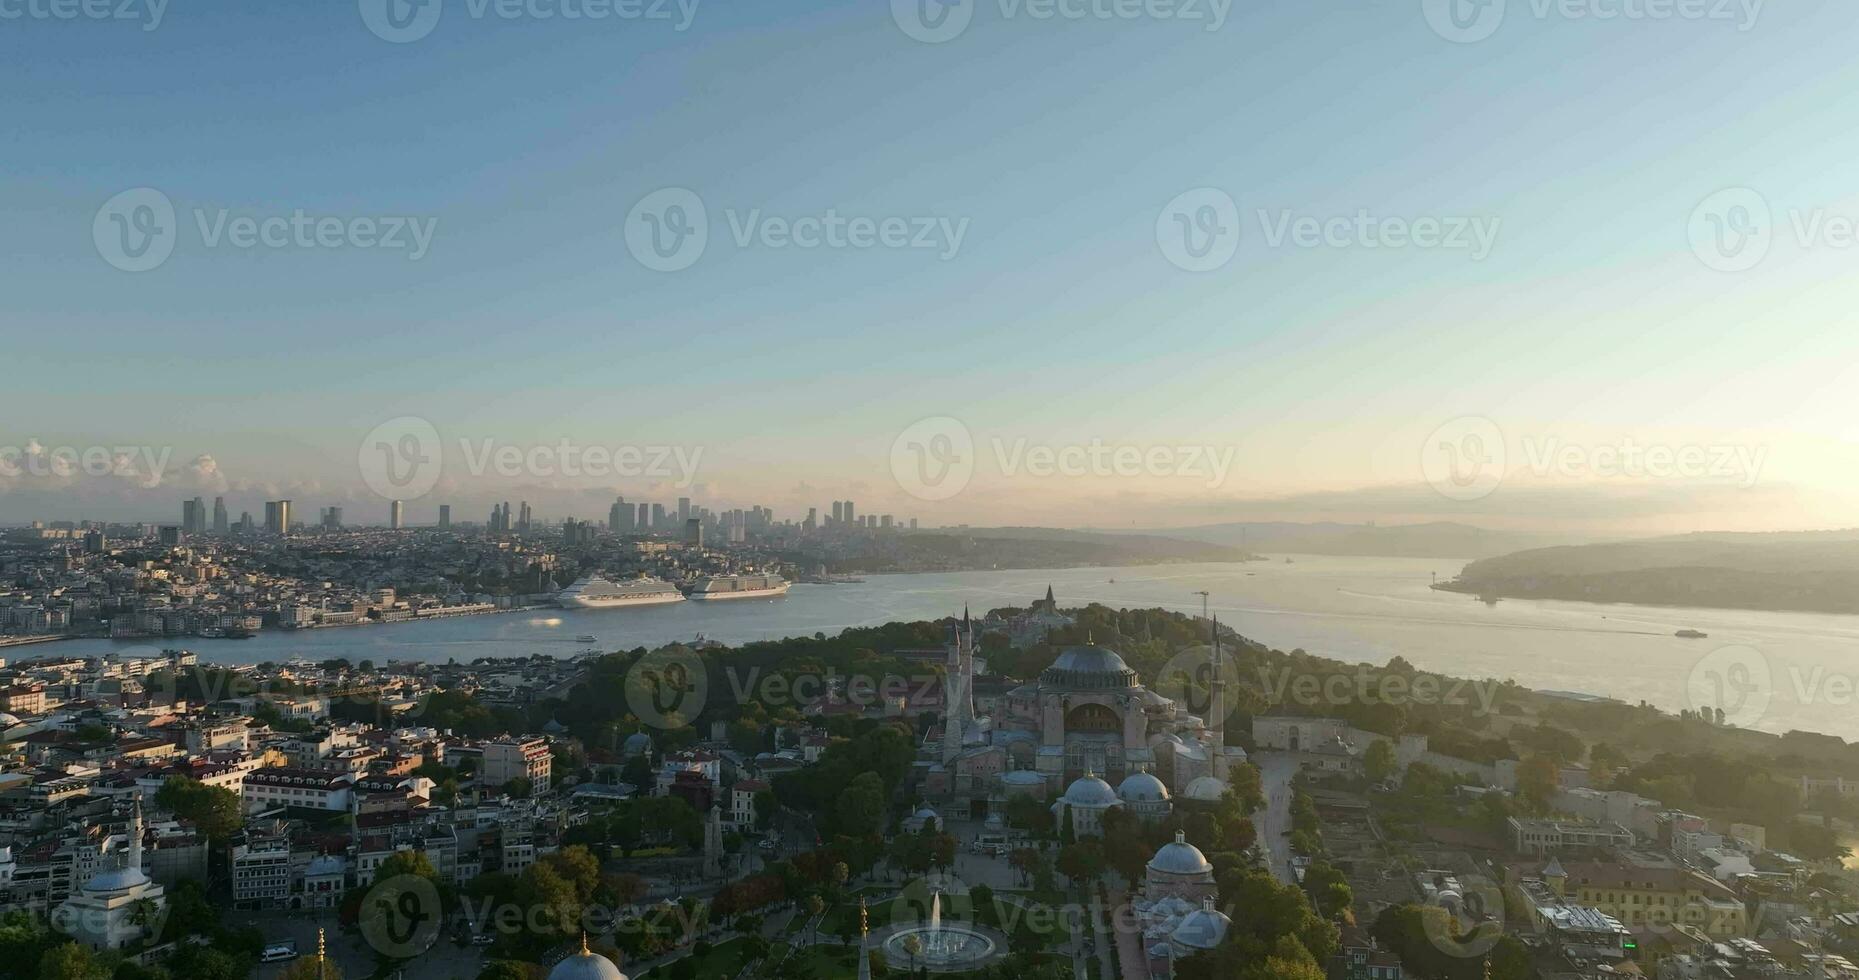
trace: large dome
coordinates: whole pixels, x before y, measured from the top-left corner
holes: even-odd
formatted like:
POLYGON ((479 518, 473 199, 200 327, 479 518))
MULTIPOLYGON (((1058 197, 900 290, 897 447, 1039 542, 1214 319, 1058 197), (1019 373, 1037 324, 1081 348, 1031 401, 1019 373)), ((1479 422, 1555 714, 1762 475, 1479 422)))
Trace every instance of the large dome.
POLYGON ((1177 832, 1174 841, 1161 847, 1147 865, 1150 870, 1169 875, 1193 876, 1204 875, 1212 871, 1212 866, 1198 848, 1186 842, 1184 833, 1177 832))
POLYGON ((1119 803, 1118 796, 1108 783, 1092 774, 1088 773, 1072 783, 1067 789, 1062 799, 1068 805, 1088 807, 1108 807, 1119 803))
POLYGON ((1096 646, 1070 648, 1061 653, 1053 665, 1041 673, 1042 685, 1072 689, 1127 688, 1139 686, 1137 675, 1114 650, 1096 646))
POLYGON ((1130 803, 1163 802, 1169 800, 1169 793, 1160 779, 1148 772, 1136 772, 1125 778, 1119 786, 1117 791, 1120 798, 1130 803))
POLYGON ((606 957, 591 952, 584 943, 581 949, 560 962, 548 973, 548 980, 627 980, 626 976, 606 957))

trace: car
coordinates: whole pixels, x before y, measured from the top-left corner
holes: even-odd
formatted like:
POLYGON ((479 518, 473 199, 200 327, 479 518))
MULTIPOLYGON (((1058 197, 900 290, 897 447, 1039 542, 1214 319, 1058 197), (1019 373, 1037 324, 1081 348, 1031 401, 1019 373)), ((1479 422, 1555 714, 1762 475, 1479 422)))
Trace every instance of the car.
POLYGON ((471 941, 474 946, 489 946, 495 943, 497 937, 492 933, 481 933, 473 936, 471 941))
POLYGON ((293 940, 267 945, 261 953, 261 962, 270 963, 291 960, 298 956, 297 946, 293 940))

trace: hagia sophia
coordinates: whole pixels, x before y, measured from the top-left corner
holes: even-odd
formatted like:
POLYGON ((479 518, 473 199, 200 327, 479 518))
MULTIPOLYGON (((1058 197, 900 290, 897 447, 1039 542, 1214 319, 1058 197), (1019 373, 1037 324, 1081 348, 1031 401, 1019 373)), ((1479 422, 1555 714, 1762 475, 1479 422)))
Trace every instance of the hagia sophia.
MULTIPOLYGON (((1055 819, 1070 819, 1079 835, 1096 833, 1104 810, 1124 806, 1151 820, 1167 817, 1178 799, 1212 802, 1224 795, 1232 767, 1247 760, 1243 748, 1224 745, 1225 691, 1218 669, 1214 671, 1207 719, 1191 714, 1183 704, 1149 689, 1115 650, 1093 644, 1068 648, 1033 681, 1008 690, 991 704, 991 714, 978 711, 975 695, 977 631, 966 611, 946 646, 947 713, 941 733, 931 732, 919 762, 921 791, 929 804, 952 819, 979 818, 1021 794, 1052 801, 1055 819)), ((1051 592, 1028 614, 1059 618, 1051 592)))

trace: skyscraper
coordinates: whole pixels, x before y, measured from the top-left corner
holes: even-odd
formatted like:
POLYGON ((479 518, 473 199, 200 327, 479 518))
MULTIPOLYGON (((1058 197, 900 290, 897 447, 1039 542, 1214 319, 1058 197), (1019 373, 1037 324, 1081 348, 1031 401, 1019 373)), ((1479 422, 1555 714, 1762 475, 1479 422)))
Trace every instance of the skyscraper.
POLYGON ((199 496, 188 500, 184 500, 182 519, 180 527, 181 531, 189 534, 202 533, 205 528, 203 501, 199 496))
POLYGON ((691 501, 689 497, 679 497, 677 501, 677 511, 678 515, 677 520, 681 526, 687 523, 692 518, 691 509, 691 501))
POLYGON ((855 510, 853 501, 847 499, 844 503, 844 518, 846 522, 856 524, 855 510))
POLYGON ((341 506, 330 506, 324 510, 322 524, 326 530, 340 530, 343 525, 343 512, 341 506))
POLYGON ((291 500, 266 501, 265 508, 265 530, 269 533, 280 535, 289 535, 291 520, 291 500))
POLYGON ((213 511, 213 532, 222 535, 229 533, 229 524, 228 513, 223 496, 216 496, 213 511))
POLYGON ((844 519, 844 505, 842 501, 836 500, 832 502, 831 518, 831 522, 836 525, 842 523, 844 519))
POLYGON ((610 506, 608 518, 609 531, 616 533, 631 530, 632 520, 631 508, 625 503, 623 496, 616 496, 614 503, 610 506))
POLYGON ((648 506, 644 503, 640 503, 637 507, 634 529, 638 531, 644 531, 649 529, 648 518, 648 506))
POLYGON ((652 505, 651 514, 651 528, 654 530, 660 530, 665 528, 668 519, 666 510, 664 505, 656 503, 652 505))
POLYGON ((403 501, 396 499, 390 503, 389 528, 397 531, 403 527, 403 501))
POLYGON ((439 506, 438 515, 438 527, 444 529, 449 529, 451 526, 451 509, 449 504, 443 504, 439 506))
POLYGON ((700 551, 704 545, 704 538, 702 521, 695 519, 687 519, 684 525, 685 544, 700 551))

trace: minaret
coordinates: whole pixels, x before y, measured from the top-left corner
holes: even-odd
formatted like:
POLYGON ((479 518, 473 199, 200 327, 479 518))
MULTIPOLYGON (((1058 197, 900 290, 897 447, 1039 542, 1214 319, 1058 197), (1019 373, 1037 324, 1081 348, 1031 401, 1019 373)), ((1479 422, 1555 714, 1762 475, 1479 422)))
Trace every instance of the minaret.
POLYGON ((945 767, 952 764, 962 750, 965 734, 973 720, 972 687, 972 621, 965 605, 962 622, 954 628, 953 644, 946 662, 946 705, 941 757, 945 767))
POLYGON ((1220 655, 1217 613, 1212 616, 1212 646, 1210 672, 1209 722, 1211 741, 1209 754, 1210 774, 1225 781, 1230 773, 1224 738, 1225 686, 1220 655))
POLYGON ((139 792, 133 799, 131 816, 128 831, 127 867, 131 870, 141 873, 143 854, 143 821, 139 792))
POLYGON ((323 928, 319 926, 317 936, 317 977, 321 980, 327 976, 325 967, 326 959, 326 951, 325 932, 323 928))

